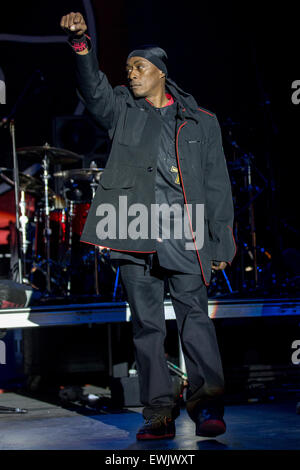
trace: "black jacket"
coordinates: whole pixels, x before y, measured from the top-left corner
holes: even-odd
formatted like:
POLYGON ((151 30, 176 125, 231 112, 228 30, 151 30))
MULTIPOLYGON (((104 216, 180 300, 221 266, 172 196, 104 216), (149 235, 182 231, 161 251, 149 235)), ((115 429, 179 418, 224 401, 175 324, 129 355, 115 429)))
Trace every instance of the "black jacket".
MULTIPOLYGON (((119 234, 124 232, 124 227, 119 227, 119 196, 127 196, 127 206, 137 203, 142 204, 148 208, 148 223, 150 228, 151 204, 155 204, 155 182, 158 150, 160 139, 161 121, 144 98, 136 99, 126 86, 118 86, 113 90, 105 74, 99 70, 98 61, 92 48, 87 55, 76 54, 76 72, 79 95, 96 121, 107 130, 112 141, 111 151, 88 215, 81 238, 83 242, 109 247, 113 250, 136 252, 155 252, 155 240, 150 237, 137 239, 123 238, 119 234), (96 208, 104 204, 111 204, 116 210, 116 237, 101 239, 97 234, 97 225, 102 218, 96 208)), ((185 202, 192 210, 192 216, 196 204, 204 204, 204 243, 201 248, 194 242, 204 281, 208 285, 211 274, 211 260, 232 262, 236 249, 232 231, 234 215, 230 181, 222 146, 221 132, 216 116, 209 111, 199 108, 193 97, 179 88, 171 79, 167 78, 166 89, 178 103, 176 146, 177 161, 185 202)), ((196 217, 191 217, 191 225, 194 233, 196 229, 196 217)), ((123 216, 124 208, 120 208, 123 216)))

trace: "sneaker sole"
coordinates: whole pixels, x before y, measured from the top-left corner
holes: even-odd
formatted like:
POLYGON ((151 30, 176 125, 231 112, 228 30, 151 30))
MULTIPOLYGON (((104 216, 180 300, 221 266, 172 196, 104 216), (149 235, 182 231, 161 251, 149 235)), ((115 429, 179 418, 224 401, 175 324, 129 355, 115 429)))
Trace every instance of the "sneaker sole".
POLYGON ((197 436, 208 437, 215 437, 219 435, 224 434, 226 431, 226 426, 222 421, 216 420, 207 420, 209 421, 203 423, 200 425, 196 425, 196 434, 197 436))

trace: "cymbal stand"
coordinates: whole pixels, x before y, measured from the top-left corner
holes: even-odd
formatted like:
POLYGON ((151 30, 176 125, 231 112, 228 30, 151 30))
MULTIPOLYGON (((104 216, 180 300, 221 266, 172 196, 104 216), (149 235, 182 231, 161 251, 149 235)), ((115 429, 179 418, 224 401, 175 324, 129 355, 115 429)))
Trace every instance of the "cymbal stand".
POLYGON ((252 174, 251 163, 251 157, 247 159, 247 182, 250 202, 249 207, 249 221, 251 229, 252 252, 253 256, 253 263, 254 275, 255 287, 259 286, 258 285, 258 275, 257 256, 256 233, 255 220, 253 198, 252 174))
MULTIPOLYGON (((73 227, 74 207, 74 203, 71 199, 68 210, 69 214, 68 221, 69 231, 68 252, 70 256, 69 261, 70 265, 69 266, 71 269, 72 263, 71 259, 72 255, 73 234, 73 227)), ((70 271, 68 277, 67 290, 67 294, 70 295, 71 293, 71 277, 72 273, 70 271)))
MULTIPOLYGON (((250 256, 253 263, 254 279, 255 287, 258 287, 258 275, 257 254, 256 231, 255 221, 254 206, 254 201, 256 198, 253 193, 252 176, 252 168, 254 156, 250 153, 245 153, 233 138, 230 130, 228 140, 234 149, 242 154, 241 160, 245 169, 245 186, 247 190, 249 198, 246 206, 248 209, 248 219, 250 227, 251 239, 251 245, 250 256)), ((265 178, 260 174, 265 182, 265 178)), ((244 209, 242 207, 241 213, 244 209)))
MULTIPOLYGON (((29 220, 26 214, 26 206, 25 195, 25 191, 21 190, 20 210, 21 214, 20 218, 20 222, 22 238, 22 252, 25 259, 27 251, 27 250, 29 243, 26 236, 27 232, 27 225, 29 220)), ((26 272, 26 267, 24 265, 24 272, 25 270, 26 272)), ((23 273, 26 274, 25 272, 23 273)))
MULTIPOLYGON (((19 200, 20 189, 19 176, 18 162, 16 150, 15 135, 15 127, 14 120, 10 120, 10 132, 12 140, 13 161, 14 175, 15 204, 16 219, 17 245, 18 255, 19 253, 18 260, 18 279, 21 284, 23 283, 23 276, 24 262, 23 256, 24 254, 21 249, 20 244, 20 237, 22 229, 21 224, 19 212, 20 205, 19 200)), ((23 234, 22 238, 27 235, 23 234)))
MULTIPOLYGON (((99 249, 100 250, 95 244, 94 263, 94 273, 95 289, 96 295, 100 295, 99 288, 98 267, 99 266, 98 253, 99 249)), ((91 185, 92 193, 92 199, 93 201, 97 188, 98 184, 96 181, 95 175, 92 179, 91 185)))
POLYGON ((51 290, 51 278, 50 255, 50 237, 51 233, 50 222, 50 218, 49 195, 49 182, 50 176, 49 171, 49 160, 47 154, 47 148, 48 144, 45 144, 44 149, 45 147, 45 151, 44 158, 42 163, 43 173, 42 178, 44 183, 45 215, 45 225, 44 238, 46 257, 46 264, 47 268, 46 275, 46 284, 48 292, 52 291, 51 290))

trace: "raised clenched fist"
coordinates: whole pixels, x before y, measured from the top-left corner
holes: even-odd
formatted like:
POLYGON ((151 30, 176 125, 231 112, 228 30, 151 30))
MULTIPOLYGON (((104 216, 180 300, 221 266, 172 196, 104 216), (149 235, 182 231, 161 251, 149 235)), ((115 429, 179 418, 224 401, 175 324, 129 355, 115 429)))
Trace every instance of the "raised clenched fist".
POLYGON ((74 34, 78 36, 80 36, 86 32, 87 28, 87 26, 83 17, 81 13, 76 13, 72 12, 67 15, 63 16, 61 20, 60 25, 64 31, 68 34, 74 34))

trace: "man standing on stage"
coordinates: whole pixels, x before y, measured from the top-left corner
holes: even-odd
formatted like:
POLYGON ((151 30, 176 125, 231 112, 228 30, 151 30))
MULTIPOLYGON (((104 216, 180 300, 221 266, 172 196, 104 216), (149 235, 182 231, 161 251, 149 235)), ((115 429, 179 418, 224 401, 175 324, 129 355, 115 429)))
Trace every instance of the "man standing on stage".
POLYGON ((128 86, 111 87, 105 74, 100 70, 90 39, 86 34, 87 27, 81 13, 71 13, 61 18, 61 26, 69 36, 69 42, 74 51, 78 88, 81 98, 96 121, 107 130, 112 141, 111 152, 90 209, 81 241, 111 249, 111 258, 119 261, 121 278, 131 310, 135 351, 145 423, 137 432, 137 440, 171 438, 175 436, 175 419, 180 414, 173 397, 171 378, 165 358, 164 281, 167 277, 183 350, 189 383, 186 406, 189 415, 196 425, 196 435, 213 437, 225 432, 223 397, 224 391, 223 371, 214 326, 208 315, 207 287, 210 281, 211 269, 223 270, 235 255, 235 245, 232 232, 233 218, 233 206, 230 182, 223 152, 220 128, 215 115, 199 107, 193 97, 181 89, 168 76, 166 52, 158 47, 143 46, 129 54, 126 65, 128 86), (183 222, 185 230, 179 235, 178 222, 183 222), (168 223, 172 230, 165 230, 168 223))

